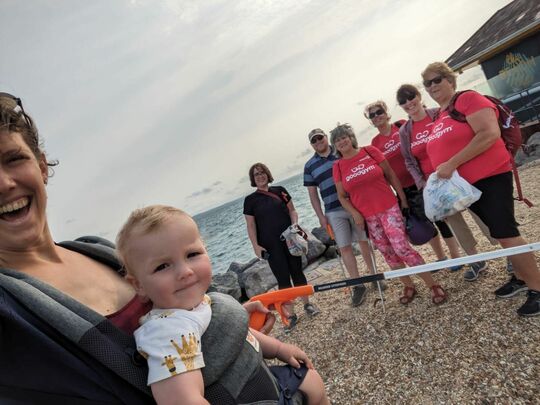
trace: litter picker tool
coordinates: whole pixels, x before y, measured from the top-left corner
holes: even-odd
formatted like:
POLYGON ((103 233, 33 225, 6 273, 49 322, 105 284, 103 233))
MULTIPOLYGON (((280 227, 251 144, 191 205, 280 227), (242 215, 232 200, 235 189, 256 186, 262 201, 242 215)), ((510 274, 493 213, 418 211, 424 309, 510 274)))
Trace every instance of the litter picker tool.
MULTIPOLYGON (((317 285, 308 285, 283 289, 262 294, 252 297, 249 301, 260 301, 266 307, 273 305, 279 313, 284 324, 288 325, 288 321, 282 310, 282 305, 286 302, 291 301, 301 296, 308 296, 318 292, 358 285, 377 281, 386 280, 428 272, 435 270, 482 261, 532 252, 540 250, 540 242, 534 242, 529 244, 477 254, 469 256, 451 259, 443 261, 430 263, 417 266, 368 275, 352 279, 345 279, 340 281, 325 283, 317 285)), ((250 327, 258 330, 264 325, 266 314, 259 312, 250 313, 250 327)))
MULTIPOLYGON (((368 238, 367 241, 369 248, 370 257, 372 265, 372 274, 376 275, 377 274, 378 274, 376 262, 374 254, 374 251, 371 242, 368 238)), ((385 312, 385 300, 381 283, 381 281, 376 281, 376 285, 379 292, 379 294, 381 301, 383 312, 384 314, 385 312)))
MULTIPOLYGON (((327 225, 326 229, 329 236, 334 243, 335 243, 336 253, 338 257, 339 264, 342 272, 343 277, 347 279, 348 275, 345 271, 344 265, 342 259, 341 252, 339 248, 335 239, 335 235, 332 228, 330 224, 327 224, 327 225)), ((350 290, 351 289, 347 288, 343 291, 347 294, 350 290)))

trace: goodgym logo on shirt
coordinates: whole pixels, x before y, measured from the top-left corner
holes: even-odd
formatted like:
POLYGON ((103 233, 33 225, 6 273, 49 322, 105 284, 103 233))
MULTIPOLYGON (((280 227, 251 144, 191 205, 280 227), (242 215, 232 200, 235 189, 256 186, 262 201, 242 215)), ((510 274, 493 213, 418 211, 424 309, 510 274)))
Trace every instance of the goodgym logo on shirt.
POLYGON ((354 178, 358 176, 361 176, 375 169, 375 166, 372 164, 366 167, 366 165, 364 164, 360 164, 350 169, 352 173, 352 174, 348 175, 345 180, 348 182, 354 178))
POLYGON ((431 136, 430 134, 427 140, 427 142, 428 142, 432 140, 437 139, 443 136, 448 133, 453 131, 453 125, 446 127, 444 122, 441 122, 435 126, 432 131, 431 136))
POLYGON ((417 139, 415 141, 411 142, 411 148, 413 148, 417 146, 425 143, 428 141, 428 137, 431 131, 427 129, 423 131, 416 134, 413 138, 413 139, 417 139))
POLYGON ((395 139, 390 139, 384 146, 384 155, 386 155, 395 151, 400 147, 400 141, 396 141, 395 139))

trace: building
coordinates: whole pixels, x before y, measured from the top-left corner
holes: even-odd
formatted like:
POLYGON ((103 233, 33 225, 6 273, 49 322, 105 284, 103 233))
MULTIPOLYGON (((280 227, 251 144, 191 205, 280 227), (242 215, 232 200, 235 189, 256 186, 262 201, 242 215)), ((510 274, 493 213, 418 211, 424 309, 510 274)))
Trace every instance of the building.
POLYGON ((540 0, 515 0, 498 11, 456 51, 445 61, 455 71, 461 73, 465 70, 475 66, 480 65, 487 80, 489 94, 501 99, 515 112, 522 125, 522 131, 525 138, 535 132, 540 130, 540 0))

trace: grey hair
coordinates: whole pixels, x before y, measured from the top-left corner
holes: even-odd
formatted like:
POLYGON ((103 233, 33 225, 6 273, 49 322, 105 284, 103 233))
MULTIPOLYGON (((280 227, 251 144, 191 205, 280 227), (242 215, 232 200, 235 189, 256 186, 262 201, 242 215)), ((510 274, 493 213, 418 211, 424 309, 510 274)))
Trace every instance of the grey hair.
POLYGON ((349 124, 339 124, 338 122, 337 127, 330 131, 330 139, 331 143, 335 150, 337 154, 341 159, 342 155, 335 146, 337 139, 345 136, 350 137, 353 148, 358 149, 358 142, 354 133, 352 126, 349 124))

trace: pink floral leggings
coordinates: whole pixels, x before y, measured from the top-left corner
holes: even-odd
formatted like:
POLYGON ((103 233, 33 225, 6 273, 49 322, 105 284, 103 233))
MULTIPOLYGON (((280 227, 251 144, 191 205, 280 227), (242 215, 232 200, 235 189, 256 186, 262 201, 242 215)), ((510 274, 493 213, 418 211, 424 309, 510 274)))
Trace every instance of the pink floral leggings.
POLYGON ((403 268, 405 263, 409 266, 421 265, 425 263, 419 253, 412 248, 407 239, 405 231, 405 226, 399 206, 396 204, 389 209, 381 213, 364 218, 367 224, 370 239, 383 256, 385 260, 392 269, 403 268))

